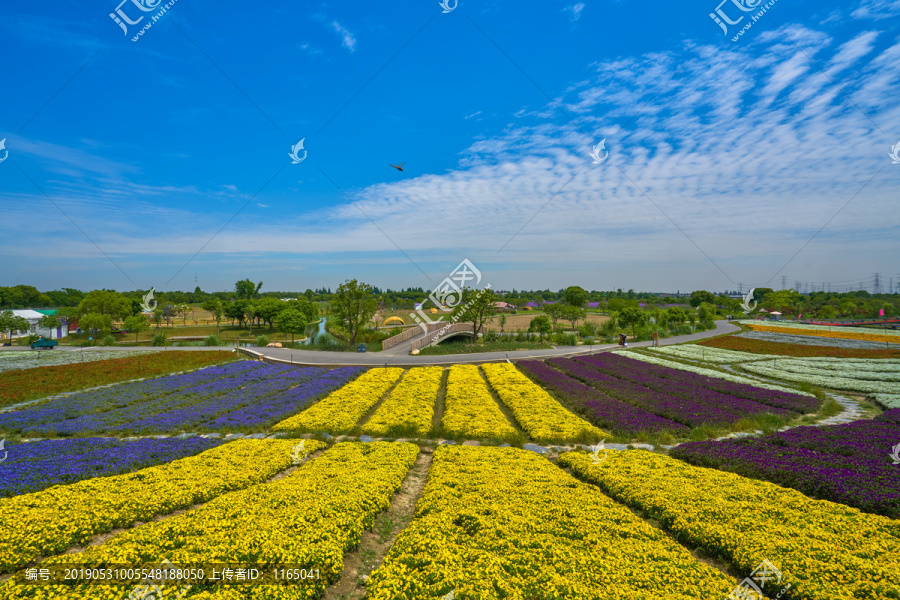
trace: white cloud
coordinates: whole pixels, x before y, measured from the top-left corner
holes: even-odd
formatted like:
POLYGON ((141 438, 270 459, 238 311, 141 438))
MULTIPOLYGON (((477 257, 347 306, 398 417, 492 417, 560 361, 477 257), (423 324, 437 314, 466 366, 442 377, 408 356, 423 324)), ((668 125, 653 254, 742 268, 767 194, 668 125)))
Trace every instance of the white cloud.
POLYGON ((564 7, 564 11, 570 14, 570 20, 573 22, 578 21, 585 6, 584 2, 579 2, 575 4, 564 7))
POLYGON ((332 22, 332 26, 336 32, 342 36, 342 45, 351 52, 354 52, 356 47, 357 41, 355 36, 345 27, 336 20, 332 22))
POLYGON ((872 19, 879 20, 900 15, 900 3, 896 0, 862 0, 858 8, 851 13, 851 16, 857 19, 872 19))

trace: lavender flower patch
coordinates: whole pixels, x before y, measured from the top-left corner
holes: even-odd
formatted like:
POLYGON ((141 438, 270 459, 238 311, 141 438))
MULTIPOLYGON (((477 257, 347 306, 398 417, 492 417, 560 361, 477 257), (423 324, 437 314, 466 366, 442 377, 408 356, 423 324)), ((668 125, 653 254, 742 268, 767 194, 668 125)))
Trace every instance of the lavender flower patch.
POLYGON ((236 410, 224 414, 200 426, 200 428, 214 430, 221 428, 244 430, 265 428, 306 408, 320 398, 348 383, 367 370, 361 367, 342 367, 327 371, 319 376, 285 392, 266 397, 257 402, 236 410))
POLYGON ((152 433, 176 431, 197 426, 219 415, 238 409, 289 389, 322 373, 322 369, 315 368, 291 369, 298 372, 286 377, 274 377, 214 396, 206 401, 181 407, 144 418, 121 424, 110 429, 117 432, 126 431, 152 433))
POLYGON ((595 385, 603 392, 623 401, 668 419, 693 427, 706 424, 725 425, 736 422, 742 415, 711 405, 705 405, 687 398, 682 398, 651 389, 637 383, 603 374, 588 366, 569 359, 551 359, 547 363, 591 385, 595 385))
POLYGON ((125 441, 113 438, 96 438, 45 440, 25 443, 6 443, 7 458, 0 466, 0 498, 38 491, 52 486, 71 483, 90 478, 117 475, 191 456, 219 445, 222 441, 195 437, 186 439, 144 439, 132 441, 125 441))
POLYGON ((853 506, 861 510, 894 518, 900 517, 900 468, 892 463, 889 453, 890 448, 900 441, 900 427, 887 421, 856 421, 851 424, 820 427, 802 427, 760 438, 749 438, 716 442, 693 442, 680 445, 670 455, 695 465, 719 469, 793 488, 809 496, 853 506))
POLYGON ((878 416, 873 420, 880 422, 892 423, 895 424, 900 425, 900 408, 895 408, 886 411, 878 416))
POLYGON ((259 371, 262 365, 249 361, 242 361, 232 364, 206 368, 183 374, 162 377, 146 381, 114 386, 55 399, 22 410, 0 413, 0 429, 18 432, 32 430, 38 425, 59 422, 85 415, 108 412, 149 400, 156 400, 184 389, 196 387, 226 377, 233 378, 259 371))
MULTIPOLYGON (((744 416, 750 416, 766 413, 789 417, 798 415, 799 410, 790 410, 738 396, 709 389, 707 378, 693 374, 686 374, 694 377, 681 377, 682 372, 614 355, 601 355, 576 359, 576 361, 606 373, 661 392, 706 404, 723 408, 744 416), (664 372, 668 375, 665 378, 658 375, 664 372), (656 367, 654 370, 643 366, 656 367)), ((803 405, 818 404, 818 399, 796 396, 803 399, 803 405)), ((775 393, 768 395, 758 395, 762 397, 777 398, 787 395, 775 393)), ((794 403, 787 400, 786 405, 794 407, 794 403)))
POLYGON ((577 358, 580 362, 594 366, 605 365, 610 368, 626 369, 628 373, 649 373, 671 380, 747 399, 778 408, 786 409, 799 413, 810 413, 819 410, 821 401, 816 398, 756 387, 750 385, 730 382, 720 379, 710 378, 693 373, 634 360, 620 355, 611 354, 602 356, 577 358))
POLYGON ((689 428, 674 421, 660 417, 650 412, 614 399, 539 361, 521 361, 516 366, 541 384, 567 399, 581 410, 577 411, 594 424, 628 434, 634 434, 642 431, 653 432, 664 430, 687 432, 689 428))

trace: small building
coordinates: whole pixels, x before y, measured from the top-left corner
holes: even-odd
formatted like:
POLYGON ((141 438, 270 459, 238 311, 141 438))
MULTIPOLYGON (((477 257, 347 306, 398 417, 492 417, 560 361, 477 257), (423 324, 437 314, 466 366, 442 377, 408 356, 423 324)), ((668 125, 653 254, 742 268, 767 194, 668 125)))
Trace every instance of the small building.
POLYGON ((40 335, 52 339, 56 339, 67 336, 69 332, 68 324, 64 321, 60 326, 52 329, 42 328, 38 326, 39 321, 46 315, 51 314, 55 314, 55 310, 46 310, 16 309, 11 311, 14 316, 18 316, 24 318, 29 324, 29 329, 25 331, 13 332, 0 332, 0 339, 7 339, 23 337, 30 335, 40 335))
POLYGON ((501 301, 499 301, 492 304, 494 308, 498 311, 503 312, 507 312, 516 310, 517 306, 501 301))

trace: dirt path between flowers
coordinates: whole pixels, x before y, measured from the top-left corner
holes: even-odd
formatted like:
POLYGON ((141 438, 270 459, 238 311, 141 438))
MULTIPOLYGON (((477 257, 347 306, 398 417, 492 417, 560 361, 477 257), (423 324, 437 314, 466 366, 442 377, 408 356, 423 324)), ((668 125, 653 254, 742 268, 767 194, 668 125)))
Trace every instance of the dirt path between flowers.
POLYGON ((399 490, 392 499, 388 510, 377 516, 372 531, 365 531, 358 547, 344 556, 343 572, 338 582, 327 589, 323 600, 359 600, 366 596, 365 581, 373 570, 381 564, 397 537, 412 521, 416 504, 424 489, 432 461, 431 449, 425 448, 420 451, 415 464, 410 469, 399 490))

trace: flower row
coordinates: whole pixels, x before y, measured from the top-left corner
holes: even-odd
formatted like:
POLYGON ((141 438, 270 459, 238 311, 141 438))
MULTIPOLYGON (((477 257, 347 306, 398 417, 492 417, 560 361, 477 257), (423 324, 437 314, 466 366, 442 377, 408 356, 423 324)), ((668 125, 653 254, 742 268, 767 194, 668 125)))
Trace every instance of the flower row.
POLYGON ((754 331, 761 331, 830 338, 860 340, 893 343, 900 343, 900 332, 894 332, 884 329, 882 333, 864 333, 865 330, 849 330, 845 327, 838 330, 822 326, 813 330, 813 326, 794 327, 757 325, 748 321, 747 325, 754 331))
MULTIPOLYGON (((783 574, 782 587, 791 586, 786 598, 880 599, 900 597, 900 526, 896 521, 823 500, 812 500, 795 490, 725 472, 696 467, 670 457, 639 450, 621 451, 608 451, 608 459, 597 465, 586 453, 565 453, 560 458, 560 464, 571 468, 581 478, 599 485, 607 494, 633 508, 643 511, 683 542, 699 547, 708 555, 720 557, 747 575, 766 558, 783 574)), ((777 592, 766 586, 764 592, 777 592)))
POLYGON ((7 455, 0 469, 0 496, 6 497, 38 491, 55 485, 66 484, 95 477, 103 477, 125 473, 193 455, 221 444, 220 440, 193 437, 186 439, 169 438, 163 439, 146 438, 127 442, 117 438, 87 438, 44 440, 27 443, 7 443, 5 448, 7 455))
POLYGON ((45 397, 60 393, 86 389, 113 383, 195 369, 213 364, 232 361, 235 357, 231 352, 209 351, 165 351, 120 358, 99 361, 22 370, 0 373, 0 406, 7 406, 21 402, 45 397))
POLYGON ((86 543, 92 536, 180 509, 209 500, 224 493, 264 481, 291 465, 292 442, 269 440, 238 440, 206 451, 198 455, 122 475, 96 478, 0 500, 0 573, 23 566, 43 555, 59 553, 72 546, 86 543))
POLYGON ((762 360, 768 357, 745 352, 712 348, 693 344, 649 348, 648 351, 652 353, 683 360, 720 364, 726 364, 758 360, 762 360))
POLYGON ((728 382, 752 386, 759 388, 813 397, 813 394, 782 386, 763 382, 750 378, 712 369, 694 366, 636 352, 613 352, 635 360, 667 368, 679 370, 709 378, 713 378, 728 382))
POLYGON ((580 440, 595 442, 609 435, 573 414, 509 363, 490 363, 481 366, 489 383, 501 401, 510 409, 516 420, 529 434, 536 441, 543 442, 580 440))
POLYGON ((346 433, 353 429, 364 415, 383 398, 388 391, 393 387, 404 373, 403 368, 372 368, 352 382, 335 391, 303 412, 276 424, 272 429, 278 431, 296 430, 317 432, 346 433))
POLYGON ((442 420, 442 427, 451 435, 476 438, 504 439, 517 434, 516 430, 509 422, 492 396, 487 385, 481 375, 477 366, 469 365, 454 365, 449 370, 445 399, 445 410, 442 420))
POLYGON ((840 372, 826 369, 817 369, 812 366, 799 366, 780 360, 773 363, 752 363, 741 365, 742 370, 767 377, 780 379, 795 382, 803 382, 822 387, 832 389, 871 393, 879 393, 896 394, 900 393, 900 382, 881 381, 874 378, 869 378, 867 372, 855 373, 851 371, 840 372))
MULTIPOLYGON (((146 524, 123 533, 101 545, 88 548, 84 552, 51 558, 41 566, 63 564, 89 568, 112 564, 136 564, 157 563, 167 558, 174 566, 221 563, 255 565, 261 570, 270 570, 278 566, 293 566, 315 571, 319 577, 294 585, 258 585, 242 587, 225 584, 196 584, 189 589, 191 600, 235 598, 274 598, 303 600, 321 597, 327 587, 336 582, 343 572, 343 554, 359 544, 364 531, 372 527, 376 515, 386 509, 419 454, 416 445, 379 442, 367 444, 345 442, 338 444, 284 478, 221 496, 199 508, 165 520, 146 524)), ((119 600, 129 592, 120 585, 87 584, 78 586, 39 586, 9 581, 0 588, 1 597, 8 599, 74 599, 119 600)))
POLYGON ((398 437, 409 435, 425 436, 431 430, 435 405, 440 389, 444 371, 443 367, 420 367, 410 369, 389 396, 362 428, 363 433, 375 436, 386 436, 393 432, 399 432, 398 437))
POLYGON ((900 356, 900 349, 885 349, 885 343, 794 335, 778 333, 749 331, 735 335, 718 337, 699 342, 701 346, 718 348, 757 354, 769 354, 799 357, 825 356, 869 358, 887 358, 900 356))
POLYGON ((656 432, 665 430, 683 433, 687 433, 688 427, 612 397, 540 361, 520 361, 517 366, 541 384, 550 389, 572 405, 590 421, 602 427, 607 427, 615 431, 633 435, 642 432, 656 432))
MULTIPOLYGON (((810 332, 814 331, 821 332, 845 333, 872 332, 872 329, 860 328, 849 326, 840 326, 822 325, 807 323, 796 323, 788 321, 780 322, 776 324, 762 322, 755 320, 741 320, 740 323, 754 329, 764 330, 772 328, 778 328, 790 330, 790 333, 801 335, 809 335, 805 332, 810 332)), ((882 334, 895 337, 900 336, 900 331, 885 329, 877 329, 878 334, 882 334)))
POLYGON ((799 490, 809 496, 846 504, 863 510, 896 518, 900 516, 900 470, 892 462, 888 450, 900 441, 900 426, 890 422, 863 420, 843 425, 816 427, 805 426, 763 437, 709 442, 693 442, 680 445, 671 451, 671 455, 695 465, 720 469, 756 479, 762 479, 799 490))
POLYGON ((724 598, 735 585, 729 577, 693 558, 687 550, 619 504, 533 453, 515 448, 441 446, 435 451, 429 478, 412 523, 398 537, 381 566, 368 578, 366 597, 371 600, 418 600, 445 598, 490 600, 543 598, 636 600, 656 597, 677 600, 724 598))
POLYGON ((271 374, 288 370, 282 366, 274 371, 257 362, 241 361, 218 367, 209 367, 192 372, 93 390, 53 399, 23 410, 0 414, 0 429, 11 431, 39 431, 41 427, 64 423, 89 423, 93 427, 121 422, 131 416, 153 414, 169 407, 186 405, 258 381, 271 374))
POLYGON ((45 352, 17 351, 0 353, 0 373, 17 370, 82 363, 106 360, 113 358, 122 358, 140 355, 145 356, 163 350, 100 350, 92 349, 87 352, 45 352))

